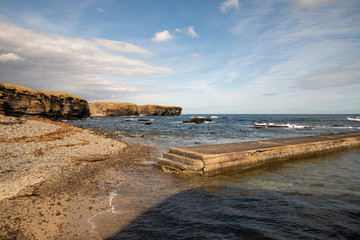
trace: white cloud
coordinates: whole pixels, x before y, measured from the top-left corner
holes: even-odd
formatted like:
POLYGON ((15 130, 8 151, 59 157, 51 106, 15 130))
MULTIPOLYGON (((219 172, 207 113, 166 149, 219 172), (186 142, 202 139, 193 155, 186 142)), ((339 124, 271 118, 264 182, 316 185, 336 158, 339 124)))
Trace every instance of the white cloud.
POLYGON ((187 34, 193 38, 198 38, 199 37, 198 33, 196 33, 193 26, 189 26, 187 29, 187 34))
POLYGON ((153 54, 149 51, 147 50, 132 44, 119 41, 108 40, 106 39, 95 38, 94 41, 95 42, 99 45, 105 47, 110 50, 118 52, 128 53, 129 54, 142 55, 147 57, 151 57, 153 54))
POLYGON ((100 8, 96 8, 97 11, 101 13, 105 13, 106 11, 104 9, 100 8))
POLYGON ((224 1, 220 6, 220 9, 222 13, 226 13, 233 9, 235 10, 239 10, 240 4, 239 5, 239 0, 228 0, 224 1))
POLYGON ((8 53, 6 54, 1 54, 0 57, 0 62, 16 61, 23 60, 24 60, 24 59, 13 53, 8 53))
POLYGON ((199 36, 199 34, 195 31, 193 26, 189 26, 189 27, 181 29, 177 28, 176 27, 175 31, 180 33, 184 33, 192 38, 198 38, 199 36))
POLYGON ((199 58, 200 56, 198 53, 194 52, 189 55, 195 58, 199 58))
MULTIPOLYGON (((77 38, 71 38, 56 34, 53 34, 26 29, 15 25, 0 22, 0 53, 7 53, 1 55, 3 59, 15 59, 19 60, 20 56, 27 61, 10 61, 6 64, 0 64, 0 82, 8 82, 23 85, 37 89, 44 90, 65 91, 83 97, 88 94, 96 98, 97 94, 110 97, 109 91, 118 96, 125 96, 128 89, 133 89, 132 95, 134 92, 141 92, 141 87, 134 87, 134 83, 121 83, 124 79, 151 76, 172 73, 171 69, 164 67, 153 65, 141 60, 133 59, 111 53, 100 49, 97 42, 85 39, 77 38), (103 78, 108 80, 101 81, 103 78)), ((125 47, 120 49, 124 51, 146 53, 133 45, 125 43, 125 47)))
POLYGON ((151 42, 159 42, 168 41, 174 39, 175 37, 174 35, 170 34, 168 30, 163 30, 165 31, 155 33, 155 35, 152 39, 151 37, 151 42))

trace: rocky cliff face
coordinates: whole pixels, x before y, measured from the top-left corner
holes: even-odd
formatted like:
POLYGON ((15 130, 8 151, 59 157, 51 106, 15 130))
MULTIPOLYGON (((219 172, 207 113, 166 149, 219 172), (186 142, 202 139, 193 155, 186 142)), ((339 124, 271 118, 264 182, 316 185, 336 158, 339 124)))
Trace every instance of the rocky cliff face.
POLYGON ((122 103, 102 102, 92 102, 94 103, 89 103, 90 112, 91 116, 124 116, 139 115, 137 105, 130 103, 122 103))
POLYGON ((176 116, 181 114, 182 108, 173 106, 152 105, 151 105, 142 105, 138 106, 139 113, 140 115, 151 116, 176 116))
POLYGON ((56 92, 44 91, 40 91, 25 87, 13 84, 8 84, 0 83, 0 114, 15 116, 36 116, 54 119, 85 118, 90 115, 88 104, 86 100, 69 94, 56 92))
POLYGON ((132 115, 136 116, 140 115, 147 116, 176 116, 181 114, 182 108, 173 106, 151 105, 137 105, 130 103, 122 103, 100 102, 96 102, 92 103, 89 103, 90 110, 91 116, 132 116, 132 115))

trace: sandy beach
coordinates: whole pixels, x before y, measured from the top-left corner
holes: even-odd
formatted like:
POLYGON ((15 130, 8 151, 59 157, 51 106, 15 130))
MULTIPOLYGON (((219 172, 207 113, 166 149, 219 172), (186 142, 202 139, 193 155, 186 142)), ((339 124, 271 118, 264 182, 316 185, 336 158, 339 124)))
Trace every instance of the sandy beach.
MULTIPOLYGON (((159 239, 159 232, 166 239, 173 239, 197 236, 211 237, 214 231, 217 236, 229 236, 249 223, 249 218, 255 220, 256 224, 244 232, 251 234, 257 233, 264 238, 263 228, 257 226, 265 226, 269 238, 277 238, 279 232, 271 233, 275 227, 282 226, 284 215, 298 229, 305 224, 304 232, 298 236, 306 236, 310 232, 318 233, 314 219, 319 219, 321 228, 327 226, 325 232, 321 232, 319 239, 327 238, 337 232, 341 223, 345 223, 339 236, 358 236, 356 229, 359 189, 358 164, 359 154, 358 150, 335 153, 274 164, 264 167, 235 174, 227 174, 210 177, 195 176, 165 172, 152 166, 161 155, 160 149, 146 145, 126 142, 116 138, 117 132, 103 133, 90 129, 72 127, 63 122, 57 122, 41 119, 28 119, 0 116, 0 239, 87 239, 159 239), (303 207, 311 208, 311 213, 299 215, 303 207), (232 230, 224 230, 224 225, 239 224, 232 230), (229 212, 225 209, 230 209, 233 217, 229 218, 229 212), (293 207, 294 199, 298 204, 293 207)), ((288 237, 288 228, 280 228, 280 236, 288 237)), ((290 238, 298 237, 296 231, 290 238)))
POLYGON ((47 120, 34 120, 0 116, 0 239, 102 239, 118 229, 99 229, 95 231, 94 216, 111 211, 111 204, 113 187, 124 179, 128 179, 129 173, 135 172, 141 175, 144 167, 148 167, 143 161, 149 160, 156 150, 148 146, 126 143, 108 138, 89 130, 71 127, 64 123, 47 120))

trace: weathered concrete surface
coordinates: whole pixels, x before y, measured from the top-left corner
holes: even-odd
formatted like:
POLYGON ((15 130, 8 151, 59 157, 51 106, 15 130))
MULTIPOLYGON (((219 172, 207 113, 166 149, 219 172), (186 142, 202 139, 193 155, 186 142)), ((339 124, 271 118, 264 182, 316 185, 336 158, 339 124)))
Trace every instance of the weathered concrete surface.
POLYGON ((262 166, 270 163, 284 161, 302 157, 313 156, 317 154, 352 148, 356 147, 360 147, 360 133, 345 133, 343 134, 338 134, 308 137, 280 139, 261 141, 245 142, 226 144, 197 146, 176 148, 171 148, 169 153, 164 153, 162 158, 158 158, 158 166, 165 171, 180 171, 186 173, 209 176, 223 173, 240 171, 262 166))

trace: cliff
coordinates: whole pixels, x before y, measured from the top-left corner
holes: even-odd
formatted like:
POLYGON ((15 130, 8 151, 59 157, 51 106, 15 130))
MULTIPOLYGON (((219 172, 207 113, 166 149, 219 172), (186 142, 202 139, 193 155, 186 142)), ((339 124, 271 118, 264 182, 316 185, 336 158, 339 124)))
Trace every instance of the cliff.
POLYGON ((124 116, 139 115, 137 105, 130 103, 123 103, 103 102, 92 102, 94 103, 89 103, 89 107, 91 116, 124 116))
POLYGON ((171 106, 153 105, 140 105, 139 107, 138 105, 139 113, 140 115, 149 116, 177 116, 181 114, 182 109, 181 107, 171 106))
POLYGON ((181 114, 182 108, 173 106, 151 105, 138 105, 130 103, 125 103, 103 102, 92 102, 94 103, 89 103, 89 105, 91 116, 132 116, 132 115, 136 116, 140 115, 145 116, 176 116, 181 114))
POLYGON ((35 116, 56 119, 82 118, 90 116, 88 104, 86 100, 73 95, 64 93, 47 91, 40 91, 25 87, 20 85, 0 83, 0 114, 14 116, 35 116))

